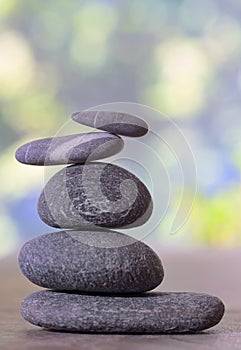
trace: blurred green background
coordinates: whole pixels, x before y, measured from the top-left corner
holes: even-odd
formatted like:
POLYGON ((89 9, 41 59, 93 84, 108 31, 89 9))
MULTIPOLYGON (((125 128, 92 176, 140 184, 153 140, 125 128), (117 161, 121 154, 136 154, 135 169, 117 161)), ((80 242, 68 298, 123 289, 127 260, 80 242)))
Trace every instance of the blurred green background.
POLYGON ((158 232, 154 239, 166 240, 172 244, 220 247, 232 247, 240 245, 241 229, 240 217, 241 205, 241 186, 240 182, 241 154, 241 2, 236 0, 158 0, 131 0, 68 1, 64 0, 0 0, 0 258, 10 254, 24 241, 41 233, 51 231, 37 216, 36 205, 39 192, 43 184, 43 168, 21 166, 14 159, 15 149, 21 144, 32 139, 54 135, 72 112, 104 103, 123 101, 145 104, 158 109, 176 121, 190 143, 197 162, 198 191, 192 214, 179 236, 167 237, 169 233, 158 232))

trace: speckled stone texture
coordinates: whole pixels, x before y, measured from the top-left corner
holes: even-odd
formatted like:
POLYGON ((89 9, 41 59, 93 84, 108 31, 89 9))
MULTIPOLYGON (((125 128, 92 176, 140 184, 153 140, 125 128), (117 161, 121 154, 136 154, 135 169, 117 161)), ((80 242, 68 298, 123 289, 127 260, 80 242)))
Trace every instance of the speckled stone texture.
POLYGON ((152 198, 146 186, 133 174, 121 167, 111 164, 98 162, 98 163, 93 162, 85 165, 78 165, 66 167, 54 175, 45 186, 40 196, 38 204, 38 212, 42 220, 47 224, 53 227, 75 229, 93 229, 94 226, 111 228, 126 227, 124 228, 138 226, 146 222, 149 218, 152 212, 152 198))
POLYGON ((26 243, 22 248, 19 255, 19 265, 22 272, 30 281, 40 286, 56 290, 65 290, 86 292, 131 293, 144 292, 152 289, 158 286, 163 280, 164 273, 161 261, 151 248, 142 242, 123 234, 112 231, 86 232, 85 231, 61 231, 40 236, 26 243))
POLYGON ((204 294, 186 293, 149 293, 139 296, 128 296, 124 297, 116 296, 107 296, 61 293, 49 291, 41 291, 32 294, 23 301, 21 308, 23 318, 32 324, 49 329, 74 332, 109 333, 138 333, 142 334, 161 333, 188 333, 199 332, 214 326, 220 321, 224 313, 224 305, 218 298, 204 294))
POLYGON ((17 160, 22 163, 34 165, 48 165, 71 164, 83 164, 88 160, 93 160, 102 159, 113 155, 122 150, 124 143, 120 137, 106 132, 91 132, 93 133, 80 134, 41 139, 30 142, 18 148, 15 155, 17 160))
POLYGON ((72 114, 71 118, 78 123, 86 125, 92 127, 110 132, 116 134, 132 137, 139 137, 145 135, 148 131, 148 126, 146 122, 140 118, 136 116, 129 114, 117 112, 107 111, 96 111, 90 110, 88 111, 83 111, 72 114))

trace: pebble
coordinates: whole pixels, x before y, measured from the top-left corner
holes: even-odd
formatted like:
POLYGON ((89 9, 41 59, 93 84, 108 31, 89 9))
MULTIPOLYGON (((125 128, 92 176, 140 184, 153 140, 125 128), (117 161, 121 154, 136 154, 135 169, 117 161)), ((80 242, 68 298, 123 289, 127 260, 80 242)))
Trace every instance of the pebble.
POLYGON ((132 137, 137 137, 144 136, 148 131, 148 126, 146 122, 140 118, 130 114, 117 112, 107 111, 96 111, 90 110, 88 111, 84 111, 73 113, 71 117, 76 122, 92 127, 110 132, 116 134, 132 137))
POLYGON ((116 165, 98 162, 94 162, 84 165, 76 165, 67 167, 58 172, 48 181, 41 194, 38 203, 38 212, 41 218, 47 225, 58 228, 79 229, 93 229, 97 227, 118 228, 136 227, 146 222, 149 218, 152 212, 153 207, 151 195, 146 187, 136 176, 125 169, 116 165))
POLYGON ((80 134, 41 139, 30 142, 23 145, 16 151, 16 159, 21 163, 33 165, 49 165, 72 164, 83 164, 88 160, 93 160, 102 159, 113 155, 121 151, 124 147, 124 143, 122 139, 116 135, 111 134, 107 132, 92 132, 90 133, 80 134))
POLYGON ((149 293, 141 295, 121 297, 121 296, 75 294, 71 294, 62 292, 44 291, 40 291, 27 296, 22 303, 21 312, 24 319, 33 324, 47 329, 72 332, 109 333, 149 334, 156 333, 192 333, 199 332, 214 326, 219 323, 224 313, 224 304, 216 297, 204 294, 194 293, 149 293))
POLYGON ((24 244, 19 255, 19 265, 22 272, 30 281, 42 287, 57 290, 64 290, 84 292, 109 293, 139 293, 154 289, 162 282, 164 275, 162 264, 159 258, 151 248, 142 242, 124 234, 112 231, 87 232, 85 231, 61 231, 40 236, 24 244))

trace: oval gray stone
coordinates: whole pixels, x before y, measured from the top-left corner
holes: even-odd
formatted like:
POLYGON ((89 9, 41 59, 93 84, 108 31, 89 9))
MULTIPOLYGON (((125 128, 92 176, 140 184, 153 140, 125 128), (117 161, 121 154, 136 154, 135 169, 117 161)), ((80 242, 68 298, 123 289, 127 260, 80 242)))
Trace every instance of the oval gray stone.
POLYGON ((162 264, 159 258, 151 248, 142 242, 124 234, 112 231, 87 232, 85 231, 63 231, 43 235, 33 239, 26 243, 22 248, 19 255, 19 266, 24 275, 33 283, 46 288, 57 290, 63 290, 87 292, 108 293, 136 293, 143 292, 154 289, 162 282, 164 275, 162 264))
POLYGON ((133 115, 125 113, 108 111, 98 111, 89 110, 77 112, 72 114, 71 118, 78 123, 86 125, 92 127, 110 132, 116 134, 132 137, 137 137, 144 136, 148 131, 148 126, 146 122, 142 119, 133 115))
POLYGON ((23 145, 17 149, 15 156, 18 161, 25 164, 38 165, 49 165, 72 164, 83 164, 87 161, 101 159, 111 156, 119 152, 123 149, 124 143, 122 139, 119 136, 111 134, 107 132, 92 132, 90 133, 80 134, 41 139, 33 141, 23 145))
POLYGON ((133 174, 123 168, 116 165, 104 163, 97 163, 93 162, 85 165, 76 165, 67 167, 58 172, 48 181, 41 194, 38 203, 38 212, 42 220, 47 224, 54 227, 61 228, 78 229, 102 227, 112 228, 125 227, 125 228, 138 226, 146 222, 149 218, 152 212, 152 201, 150 193, 144 184, 133 174))
POLYGON ((79 294, 72 294, 48 291, 40 291, 32 294, 25 298, 21 307, 21 312, 24 319, 32 324, 49 329, 62 331, 77 332, 100 333, 131 333, 135 334, 170 333, 190 333, 199 332, 214 326, 221 321, 224 311, 224 304, 216 297, 204 294, 192 293, 149 293, 137 296, 107 296, 79 294))

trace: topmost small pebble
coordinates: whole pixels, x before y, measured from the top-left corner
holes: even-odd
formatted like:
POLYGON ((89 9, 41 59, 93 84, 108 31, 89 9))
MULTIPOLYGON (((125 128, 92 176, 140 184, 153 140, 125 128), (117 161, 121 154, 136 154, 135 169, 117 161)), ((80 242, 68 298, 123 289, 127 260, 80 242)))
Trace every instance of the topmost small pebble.
POLYGON ((110 132, 111 133, 125 136, 134 137, 138 137, 143 136, 147 133, 149 128, 146 122, 140 118, 133 115, 119 112, 105 111, 99 111, 88 110, 84 111, 78 112, 72 114, 71 118, 75 121, 81 124, 110 132))

